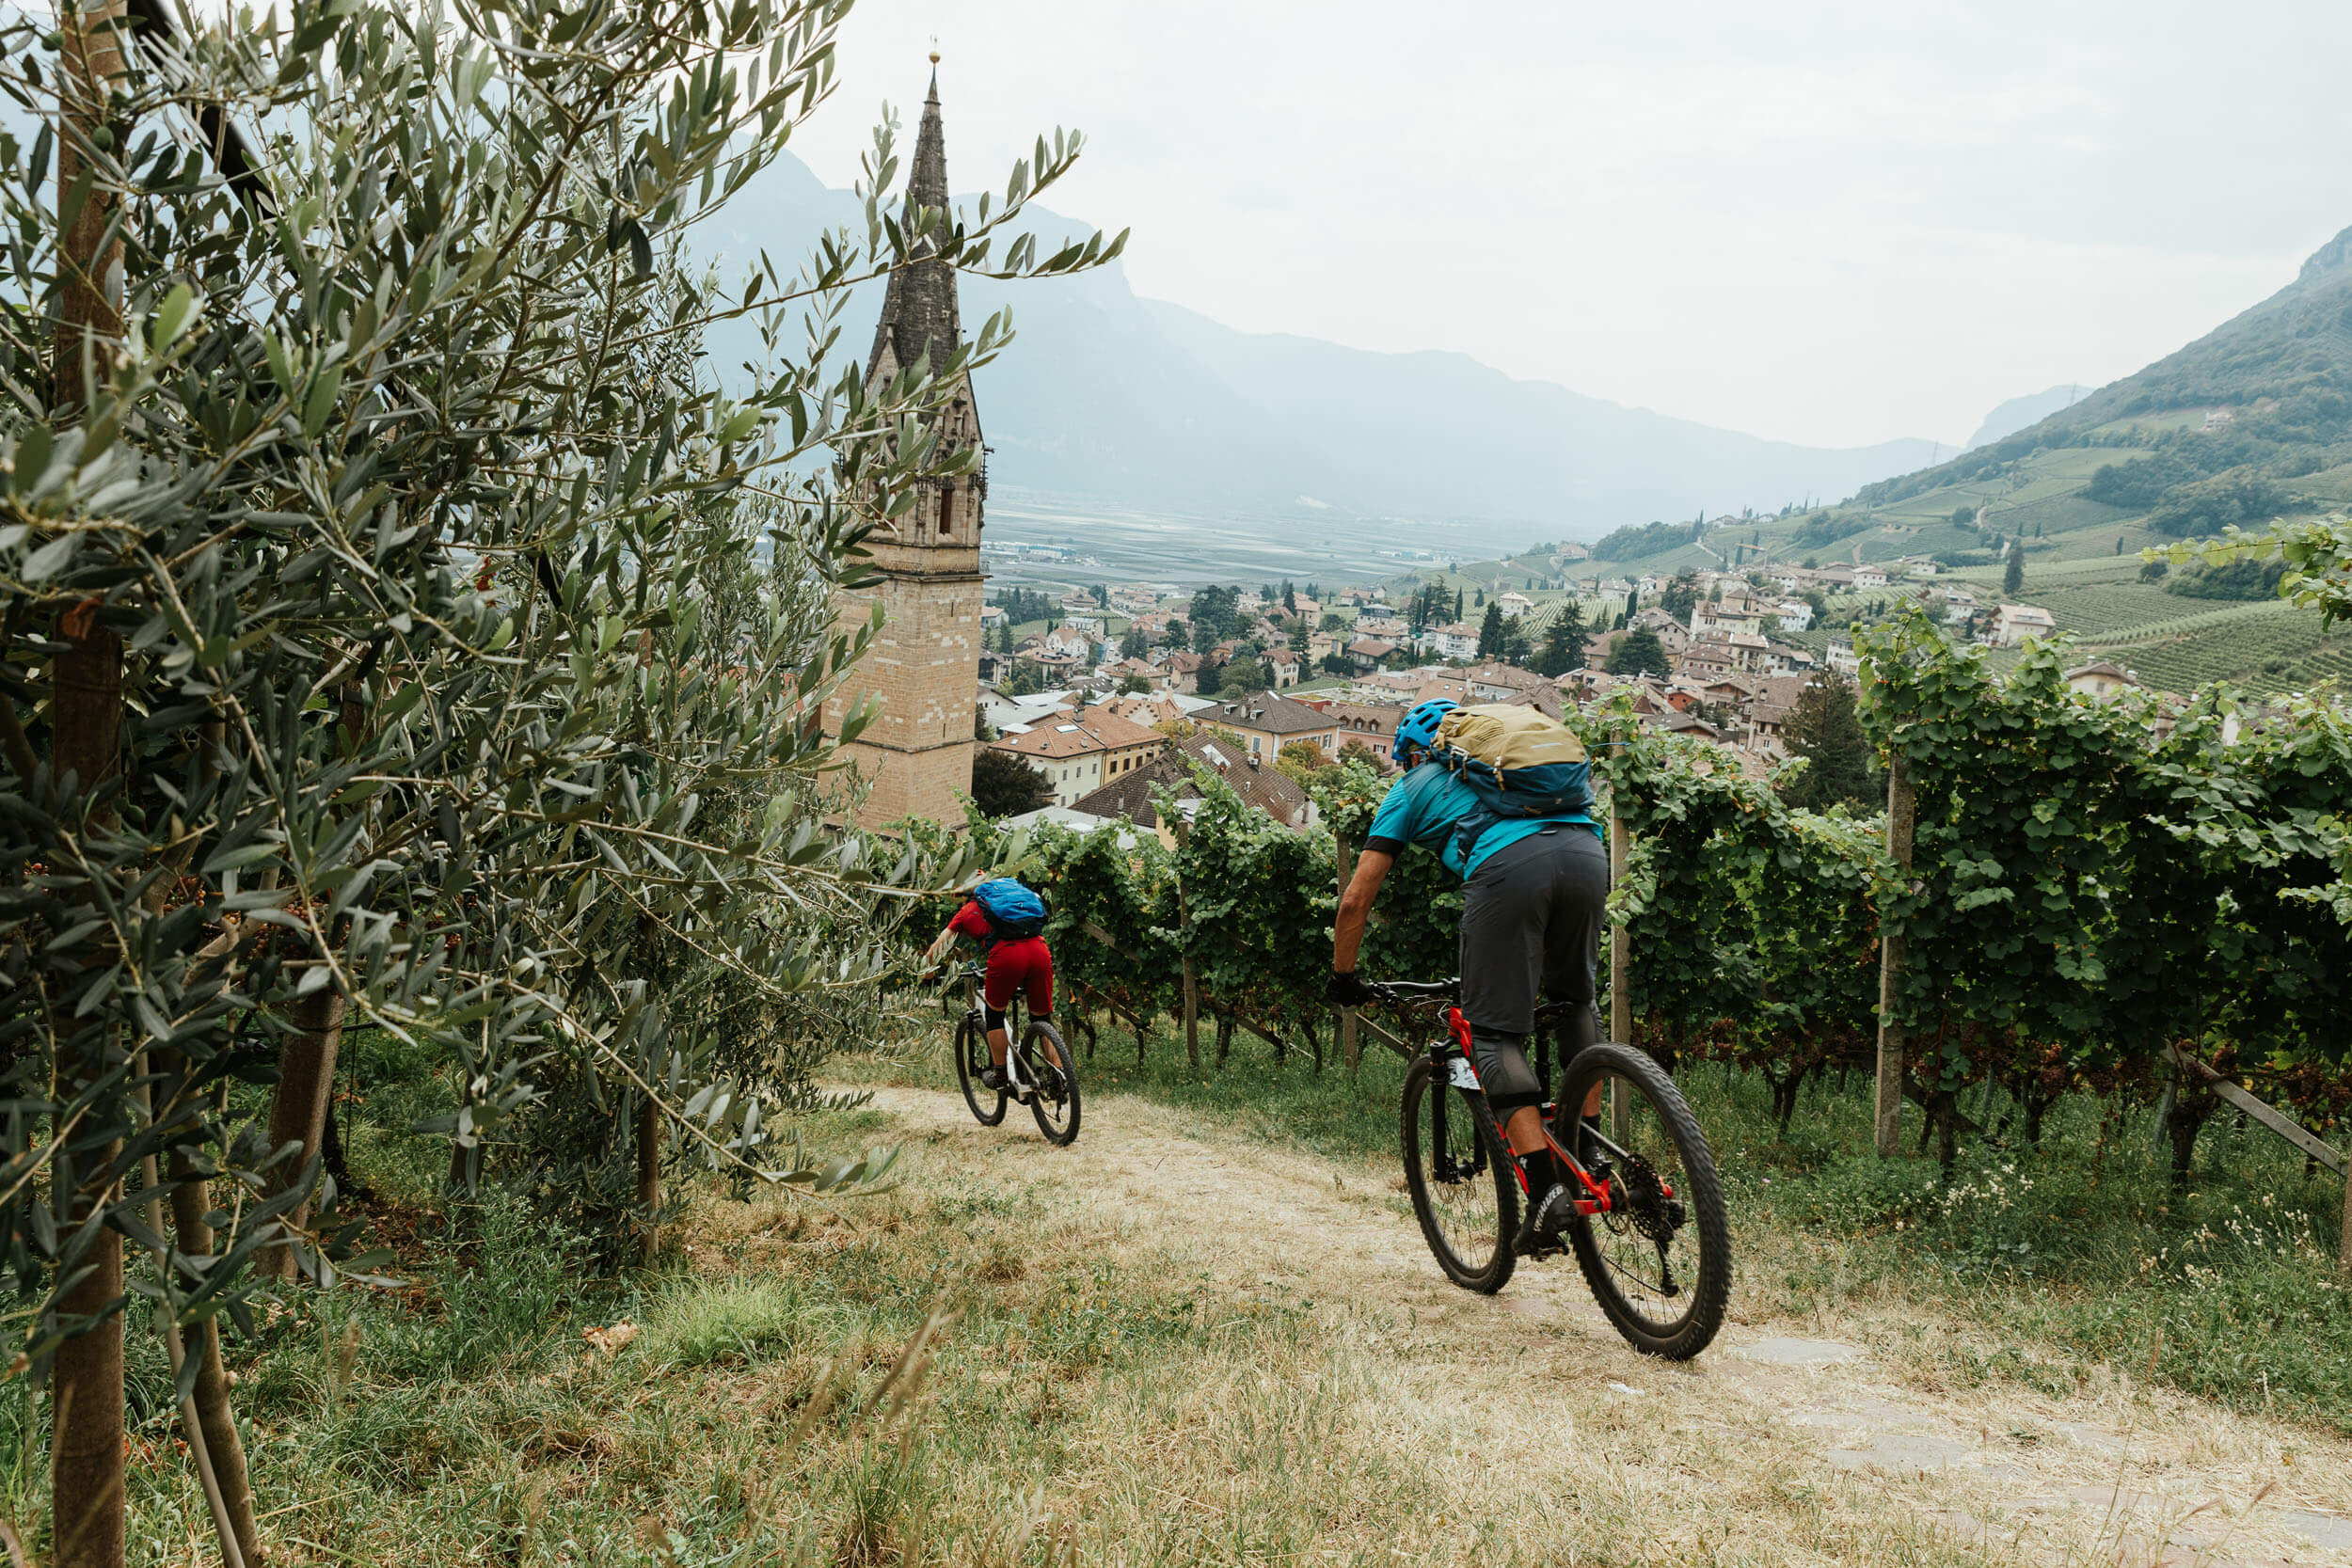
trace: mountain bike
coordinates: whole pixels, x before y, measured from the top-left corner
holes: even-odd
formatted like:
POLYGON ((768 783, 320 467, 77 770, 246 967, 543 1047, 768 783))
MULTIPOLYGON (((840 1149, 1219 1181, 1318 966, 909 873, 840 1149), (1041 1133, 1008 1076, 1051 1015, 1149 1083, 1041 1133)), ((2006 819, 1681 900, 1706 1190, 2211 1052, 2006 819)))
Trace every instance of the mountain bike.
MULTIPOLYGON (((1563 1066, 1557 1093, 1541 1106, 1547 1139, 1574 1197, 1576 1215, 1565 1236, 1584 1277, 1611 1323, 1639 1351, 1675 1359, 1693 1357, 1716 1337, 1726 1309, 1731 1266, 1727 1218, 1713 1157, 1695 1117, 1671 1078, 1644 1053, 1622 1043, 1590 1045, 1563 1066), (1614 1102, 1598 1130, 1581 1123, 1581 1110, 1598 1087, 1614 1102)), ((1400 1135, 1407 1187, 1423 1236, 1443 1273, 1462 1288, 1491 1295, 1506 1284, 1519 1260, 1512 1246, 1527 1188, 1478 1079, 1457 979, 1433 983, 1373 985, 1381 1000, 1402 1007, 1442 1008, 1447 1033, 1411 1059, 1400 1101, 1400 1135)), ((1551 1006, 1536 1014, 1539 1037, 1568 1011, 1551 1006)))
POLYGON ((1081 1102, 1076 1060, 1052 1022, 1031 1019, 1025 1029, 1020 1022, 1021 997, 1012 997, 1006 1010, 1006 1027, 1009 1043, 1003 1088, 987 1089, 980 1075, 992 1066, 981 992, 984 969, 975 962, 949 974, 943 988, 944 1003, 957 1018, 954 1051, 959 1080, 969 1109, 983 1126, 996 1126, 1005 1118, 1009 1099, 1028 1102, 1040 1130, 1050 1142, 1066 1147, 1074 1141, 1080 1127, 1081 1102), (956 1016, 952 1007, 960 999, 962 1010, 956 1016))

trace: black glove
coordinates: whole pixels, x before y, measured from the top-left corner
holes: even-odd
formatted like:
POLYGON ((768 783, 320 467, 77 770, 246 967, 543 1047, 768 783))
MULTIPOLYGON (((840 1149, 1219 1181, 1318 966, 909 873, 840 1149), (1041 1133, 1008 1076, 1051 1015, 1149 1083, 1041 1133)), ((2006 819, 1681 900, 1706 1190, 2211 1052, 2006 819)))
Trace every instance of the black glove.
POLYGON ((1353 971, 1342 972, 1335 971, 1327 983, 1324 995, 1327 1004, 1346 1007, 1360 1006, 1376 999, 1376 992, 1353 971))

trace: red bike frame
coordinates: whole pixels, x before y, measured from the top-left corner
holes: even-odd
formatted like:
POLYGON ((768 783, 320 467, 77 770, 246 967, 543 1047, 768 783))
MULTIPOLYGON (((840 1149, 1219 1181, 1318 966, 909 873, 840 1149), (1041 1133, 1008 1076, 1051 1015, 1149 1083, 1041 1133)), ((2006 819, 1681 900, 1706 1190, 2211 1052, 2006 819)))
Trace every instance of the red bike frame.
MULTIPOLYGON (((1586 1216, 1610 1212, 1613 1206, 1609 1187, 1595 1180, 1571 1152, 1553 1135, 1551 1117, 1546 1114, 1542 1122, 1548 1146, 1582 1190, 1583 1195, 1574 1200, 1579 1214, 1586 1216)), ((1451 1036, 1473 1079, 1477 1076, 1470 1029, 1459 1006, 1449 1006, 1447 1020, 1451 1036)), ((1528 1192, 1526 1175, 1512 1161, 1524 1197, 1528 1192)), ((1659 1184, 1662 1196, 1670 1199, 1675 1196, 1671 1186, 1661 1180, 1659 1184)), ((1549 1113, 1551 1105, 1541 1108, 1549 1113)))

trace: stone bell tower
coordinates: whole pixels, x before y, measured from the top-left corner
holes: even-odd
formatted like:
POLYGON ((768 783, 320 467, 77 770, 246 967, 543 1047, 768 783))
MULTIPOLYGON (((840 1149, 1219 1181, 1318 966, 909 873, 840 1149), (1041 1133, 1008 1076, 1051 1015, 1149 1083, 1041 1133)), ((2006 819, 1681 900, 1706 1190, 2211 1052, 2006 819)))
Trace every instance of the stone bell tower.
MULTIPOLYGON (((850 674, 826 715, 833 734, 848 705, 869 693, 882 704, 878 717, 843 752, 873 787, 860 820, 876 827, 912 816, 956 822, 962 816, 958 794, 971 788, 983 586, 979 549, 986 483, 984 469, 926 486, 912 511, 878 529, 866 543, 881 582, 839 596, 837 624, 848 632, 863 628, 879 600, 885 617, 874 647, 850 674)), ((956 272, 945 260, 917 260, 891 275, 866 376, 867 390, 878 394, 900 371, 925 358, 934 372, 961 346, 956 272)), ((911 167, 906 206, 946 210, 949 202, 935 64, 911 167)), ((945 453, 980 446, 982 435, 968 377, 960 378, 936 420, 945 453)), ((928 237, 916 248, 918 258, 937 249, 928 237)))

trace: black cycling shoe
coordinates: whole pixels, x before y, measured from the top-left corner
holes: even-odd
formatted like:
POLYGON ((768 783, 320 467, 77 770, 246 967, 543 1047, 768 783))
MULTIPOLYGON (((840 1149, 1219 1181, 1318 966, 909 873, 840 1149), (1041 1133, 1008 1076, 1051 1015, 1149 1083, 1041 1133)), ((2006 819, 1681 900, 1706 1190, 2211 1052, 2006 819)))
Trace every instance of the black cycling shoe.
POLYGON ((1513 1253, 1523 1259, 1539 1257, 1559 1250, 1561 1233, 1575 1217, 1575 1204, 1565 1182, 1550 1187, 1541 1200, 1532 1203, 1513 1240, 1513 1253))
POLYGON ((1001 1069, 993 1067, 983 1069, 979 1076, 979 1084, 984 1089, 993 1092, 1009 1092, 1012 1088, 1001 1069))

